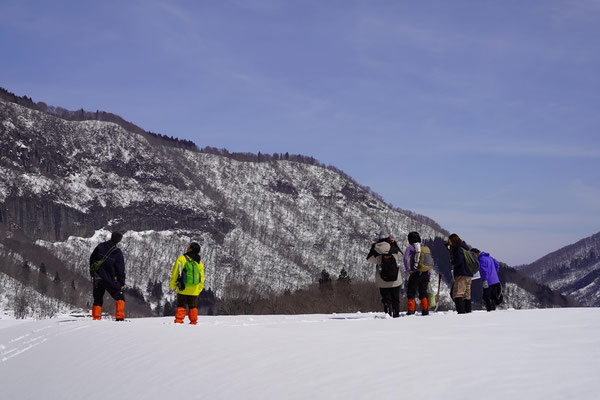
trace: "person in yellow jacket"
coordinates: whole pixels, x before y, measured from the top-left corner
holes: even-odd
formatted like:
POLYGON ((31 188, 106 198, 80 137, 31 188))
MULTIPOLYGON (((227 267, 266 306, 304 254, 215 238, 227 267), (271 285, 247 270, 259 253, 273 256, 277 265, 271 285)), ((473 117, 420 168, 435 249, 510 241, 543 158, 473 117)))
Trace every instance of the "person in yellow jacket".
POLYGON ((172 272, 170 282, 170 288, 177 292, 177 306, 174 323, 182 324, 186 314, 186 305, 189 309, 188 316, 191 324, 197 324, 198 313, 197 308, 197 302, 198 296, 203 289, 203 285, 205 280, 203 264, 200 258, 200 244, 193 242, 186 248, 186 253, 178 258, 175 263, 172 272))

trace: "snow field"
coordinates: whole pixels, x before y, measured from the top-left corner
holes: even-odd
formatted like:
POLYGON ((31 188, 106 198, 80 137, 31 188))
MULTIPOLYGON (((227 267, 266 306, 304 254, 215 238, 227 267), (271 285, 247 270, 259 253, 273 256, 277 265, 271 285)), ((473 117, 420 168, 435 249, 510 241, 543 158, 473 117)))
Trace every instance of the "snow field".
POLYGON ((565 398, 596 399, 596 383, 600 352, 600 308, 482 312, 462 316, 451 312, 432 315, 382 319, 380 313, 327 315, 200 317, 198 326, 174 325, 171 318, 136 319, 123 323, 71 318, 19 321, 0 318, 0 382, 3 398, 26 399, 157 399, 165 398, 209 399, 441 399, 560 399, 565 398))

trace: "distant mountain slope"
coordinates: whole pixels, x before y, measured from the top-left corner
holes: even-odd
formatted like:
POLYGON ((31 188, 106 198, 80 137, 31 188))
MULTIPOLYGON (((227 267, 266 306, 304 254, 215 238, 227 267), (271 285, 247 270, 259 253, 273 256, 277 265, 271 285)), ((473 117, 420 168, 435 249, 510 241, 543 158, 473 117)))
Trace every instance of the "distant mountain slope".
MULTIPOLYGON (((250 162, 157 141, 154 136, 128 130, 116 123, 95 120, 69 121, 49 113, 0 100, 0 215, 0 241, 27 260, 28 254, 48 252, 73 274, 74 286, 84 289, 89 252, 100 240, 105 240, 109 230, 128 231, 122 245, 127 257, 128 283, 136 299, 148 302, 157 285, 167 294, 169 271, 173 261, 191 239, 201 243, 207 278, 206 285, 220 295, 229 284, 249 285, 265 294, 297 289, 314 282, 323 268, 336 276, 343 266, 354 280, 373 280, 373 267, 364 261, 371 242, 382 235, 393 235, 405 246, 407 232, 417 230, 425 240, 441 242, 448 233, 428 218, 391 207, 380 198, 339 171, 319 165, 272 157, 265 162, 250 162)), ((517 308, 564 304, 539 300, 531 289, 520 288, 524 293, 517 308)), ((440 260, 448 258, 441 245, 435 256, 440 260)))
POLYGON ((600 232, 569 245, 549 254, 534 262, 519 269, 522 272, 542 283, 566 295, 571 296, 580 303, 587 306, 600 306, 600 232))
MULTIPOLYGON (((227 283, 244 283, 266 290, 280 291, 298 288, 312 282, 323 268, 336 273, 344 266, 355 279, 370 279, 373 273, 364 261, 370 242, 381 234, 393 234, 403 241, 410 230, 418 230, 424 238, 444 237, 446 233, 393 209, 340 174, 320 166, 282 160, 259 163, 238 161, 221 156, 154 144, 142 135, 130 132, 113 123, 94 121, 68 121, 14 104, 0 101, 0 149, 4 155, 0 161, 0 172, 4 178, 0 183, 0 221, 8 231, 17 231, 32 239, 60 243, 71 236, 90 237, 100 228, 125 230, 135 232, 156 231, 138 250, 142 256, 128 259, 129 280, 140 288, 150 280, 162 280, 165 293, 169 266, 189 239, 200 241, 207 270, 207 285, 220 292, 227 283)), ((51 246, 58 257, 84 275, 89 248, 99 242, 99 238, 68 258, 59 245, 51 246)))

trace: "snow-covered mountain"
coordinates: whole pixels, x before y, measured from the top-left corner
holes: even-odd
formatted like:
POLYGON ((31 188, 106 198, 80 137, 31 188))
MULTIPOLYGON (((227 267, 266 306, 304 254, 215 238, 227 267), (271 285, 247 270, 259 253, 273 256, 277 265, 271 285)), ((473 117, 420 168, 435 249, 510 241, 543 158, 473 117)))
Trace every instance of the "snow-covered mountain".
POLYGON ((600 306, 600 232, 564 247, 545 256, 534 262, 519 269, 522 272, 557 291, 575 298, 580 304, 588 306, 600 306))
MULTIPOLYGON (((264 293, 279 293, 300 288, 314 282, 323 268, 336 276, 343 267, 354 280, 373 280, 373 266, 364 262, 371 241, 383 235, 392 235, 405 244, 407 232, 415 230, 434 245, 434 256, 447 265, 447 257, 440 243, 448 233, 428 218, 391 207, 375 195, 339 171, 313 163, 291 161, 288 157, 271 157, 265 162, 246 162, 177 145, 156 135, 127 129, 116 123, 93 120, 72 121, 0 99, 0 175, 0 237, 10 249, 25 258, 31 253, 49 252, 73 273, 74 286, 87 275, 87 260, 93 247, 108 236, 109 230, 127 231, 121 246, 126 257, 129 286, 136 290, 141 301, 148 301, 152 285, 159 285, 166 294, 171 264, 191 240, 200 242, 206 271, 206 285, 220 295, 229 284, 249 285, 264 293)), ((510 305, 519 308, 567 304, 538 299, 533 291, 513 282, 519 301, 510 305)))

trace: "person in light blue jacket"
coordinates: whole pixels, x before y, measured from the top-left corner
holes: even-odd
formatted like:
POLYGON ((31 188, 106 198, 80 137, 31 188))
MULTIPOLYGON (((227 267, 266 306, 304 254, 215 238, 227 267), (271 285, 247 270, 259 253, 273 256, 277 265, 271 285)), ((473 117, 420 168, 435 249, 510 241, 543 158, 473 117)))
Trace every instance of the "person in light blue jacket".
POLYGON ((475 248, 470 251, 479 256, 478 257, 480 268, 480 272, 483 285, 483 300, 486 306, 488 312, 496 309, 496 306, 502 303, 502 287, 498 276, 498 272, 500 267, 498 262, 486 252, 482 252, 475 248))

